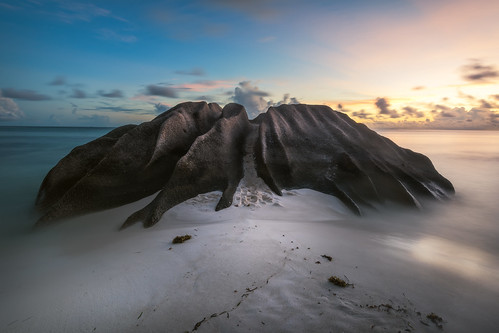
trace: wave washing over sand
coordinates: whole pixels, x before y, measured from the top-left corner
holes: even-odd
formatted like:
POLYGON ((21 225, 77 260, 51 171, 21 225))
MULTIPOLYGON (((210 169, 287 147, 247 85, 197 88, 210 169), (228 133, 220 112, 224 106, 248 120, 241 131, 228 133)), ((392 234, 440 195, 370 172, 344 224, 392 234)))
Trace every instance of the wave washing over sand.
MULTIPOLYGON (((329 332, 494 332, 498 325, 499 268, 497 242, 496 206, 493 202, 497 181, 493 175, 498 160, 481 161, 479 174, 469 174, 471 160, 447 149, 442 143, 429 150, 431 160, 455 183, 458 195, 454 201, 432 205, 424 212, 394 211, 357 218, 336 198, 310 190, 284 191, 282 198, 273 194, 248 173, 241 183, 232 206, 222 211, 213 211, 222 192, 202 194, 170 209, 154 227, 144 230, 139 224, 118 232, 121 223, 133 212, 153 200, 152 196, 122 207, 73 218, 39 231, 19 234, 2 240, 0 255, 3 273, 0 277, 0 331, 5 332, 329 332), (171 240, 180 235, 192 235, 190 240, 174 245, 171 240), (336 286, 328 280, 332 275, 348 283, 346 287, 336 286)), ((27 225, 34 223, 34 216, 18 213, 18 222, 27 225)), ((35 191, 41 177, 35 177, 34 184, 35 191)), ((424 138, 437 133, 424 133, 424 138)))

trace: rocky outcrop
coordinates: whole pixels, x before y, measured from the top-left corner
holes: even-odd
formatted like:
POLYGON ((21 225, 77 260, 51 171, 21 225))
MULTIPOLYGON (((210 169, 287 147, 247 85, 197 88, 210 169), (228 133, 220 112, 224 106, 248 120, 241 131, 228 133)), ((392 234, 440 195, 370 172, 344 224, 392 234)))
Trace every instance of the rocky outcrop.
POLYGON ((259 140, 255 148, 258 174, 271 188, 274 192, 280 194, 282 189, 308 188, 336 196, 356 214, 360 214, 363 206, 390 201, 411 206, 420 206, 419 198, 444 198, 454 192, 452 184, 437 172, 429 159, 425 156, 400 147, 388 139, 349 118, 346 114, 334 111, 326 106, 292 105, 283 105, 275 108, 271 107, 263 117, 259 129, 259 140))
POLYGON ((243 162, 250 155, 257 173, 274 192, 280 195, 283 189, 308 188, 336 196, 356 214, 361 214, 365 207, 391 202, 419 207, 421 198, 445 198, 455 193, 452 184, 437 172, 428 157, 400 147, 388 139, 355 122, 346 115, 324 106, 284 105, 270 109, 255 120, 249 121, 243 106, 229 103, 222 110, 217 104, 189 103, 180 104, 146 123, 121 127, 85 145, 77 147, 50 171, 41 185, 36 204, 43 215, 36 225, 45 225, 62 218, 118 206, 135 201, 159 191, 154 200, 144 208, 131 215, 124 223, 123 228, 141 221, 146 228, 154 225, 168 209, 199 194, 219 190, 222 194, 216 210, 230 207, 236 189, 244 174, 243 162))
POLYGON ((118 206, 135 201, 161 190, 171 176, 177 163, 188 151, 196 139, 209 131, 222 116, 222 110, 217 104, 195 103, 182 103, 150 121, 136 126, 124 126, 114 130, 103 137, 76 148, 59 162, 47 175, 42 184, 35 204, 44 214, 36 224, 43 225, 62 218, 118 206))

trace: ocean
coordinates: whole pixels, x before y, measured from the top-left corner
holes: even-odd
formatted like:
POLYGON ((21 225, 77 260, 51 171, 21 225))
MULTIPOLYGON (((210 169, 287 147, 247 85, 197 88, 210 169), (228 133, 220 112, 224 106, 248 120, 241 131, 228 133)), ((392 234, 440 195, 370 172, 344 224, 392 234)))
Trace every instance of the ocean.
POLYGON ((7 127, 0 127, 0 210, 2 214, 0 225, 0 239, 29 231, 36 217, 36 213, 33 208, 39 186, 47 173, 57 162, 75 147, 86 143, 109 132, 112 128, 74 127, 7 127))
MULTIPOLYGON (((427 205, 423 211, 392 211, 361 218, 347 217, 335 222, 342 227, 364 234, 377 248, 380 253, 425 267, 418 281, 431 282, 422 289, 419 297, 416 291, 413 297, 417 301, 425 298, 435 303, 438 309, 452 308, 447 316, 454 319, 454 328, 461 327, 463 332, 473 328, 487 332, 497 326, 499 313, 499 192, 499 131, 439 130, 380 130, 379 133, 389 138, 399 145, 424 154, 430 158, 438 171, 453 183, 457 195, 451 200, 427 205)), ((38 216, 33 207, 38 189, 45 175, 56 163, 76 146, 83 144, 108 132, 110 128, 11 127, 10 127, 0 127, 0 237, 2 256, 7 261, 9 251, 33 238, 32 227, 38 216)), ((13 329, 24 318, 18 318, 19 322, 0 323, 13 329)), ((116 228, 122 221, 114 222, 108 227, 114 234, 116 228)), ((27 268, 18 272, 30 274, 27 268)), ((1 289, 0 297, 8 291, 1 289)), ((12 272, 11 281, 16 280, 12 272)), ((44 233, 52 232, 50 227, 44 233)), ((146 232, 154 232, 153 227, 146 232)), ((4 286, 9 282, 2 281, 4 286)))

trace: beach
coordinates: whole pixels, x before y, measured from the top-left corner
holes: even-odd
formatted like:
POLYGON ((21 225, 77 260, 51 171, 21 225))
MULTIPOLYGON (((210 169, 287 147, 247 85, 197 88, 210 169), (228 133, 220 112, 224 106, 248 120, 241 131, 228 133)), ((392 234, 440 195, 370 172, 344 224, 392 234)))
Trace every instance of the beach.
POLYGON ((75 146, 105 133, 108 129, 31 131, 10 129, 1 135, 2 145, 2 213, 0 264, 3 272, 0 278, 0 330, 7 332, 248 332, 441 332, 493 332, 499 324, 497 301, 499 297, 499 234, 497 198, 499 194, 499 133, 490 131, 380 131, 398 144, 427 155, 438 170, 454 184, 457 193, 453 200, 426 204, 423 210, 382 209, 361 217, 353 216, 336 198, 307 189, 285 191, 281 197, 262 187, 240 187, 233 206, 216 213, 214 209, 221 193, 215 192, 200 195, 169 210, 157 225, 146 230, 140 224, 118 232, 119 227, 128 216, 148 203, 154 196, 117 208, 72 218, 34 232, 31 227, 38 217, 31 207, 45 172, 75 146), (189 234, 192 238, 180 244, 172 244, 174 237, 189 234), (345 288, 328 281, 333 275, 346 282, 345 288))

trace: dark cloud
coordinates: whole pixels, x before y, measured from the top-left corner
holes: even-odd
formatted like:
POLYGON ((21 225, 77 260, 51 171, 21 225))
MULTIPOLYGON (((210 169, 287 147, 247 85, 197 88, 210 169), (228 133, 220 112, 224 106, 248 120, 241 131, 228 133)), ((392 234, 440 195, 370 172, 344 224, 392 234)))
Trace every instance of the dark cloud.
POLYGON ((181 75, 200 76, 204 76, 205 75, 205 71, 201 68, 193 68, 190 70, 178 70, 173 73, 181 75))
POLYGON ((157 85, 148 85, 146 88, 146 95, 155 96, 159 96, 172 98, 176 98, 179 96, 178 95, 175 89, 168 87, 157 85))
POLYGON ((217 86, 215 85, 219 84, 219 81, 213 80, 197 80, 193 82, 193 83, 201 85, 208 87, 217 86))
POLYGON ((23 118, 24 116, 23 112, 19 109, 18 105, 12 99, 3 97, 0 97, 0 121, 4 121, 17 120, 23 118))
POLYGON ((337 109, 342 112, 349 112, 354 111, 352 110, 345 108, 343 104, 339 103, 337 105, 337 109))
POLYGON ((441 111, 442 112, 449 112, 453 109, 449 107, 444 105, 438 104, 435 107, 436 109, 441 111))
POLYGON ((73 92, 70 97, 73 98, 83 99, 87 97, 86 93, 82 90, 78 89, 73 89, 73 92))
POLYGON ((440 105, 439 108, 440 111, 436 111, 433 122, 430 123, 431 127, 438 128, 472 129, 498 129, 497 117, 497 113, 489 109, 483 108, 474 108, 467 110, 463 107, 457 107, 453 108, 440 105))
POLYGON ((424 112, 419 111, 413 107, 407 106, 403 108, 404 112, 404 116, 405 115, 412 117, 421 118, 425 116, 424 112))
POLYGON ((461 67, 462 76, 465 80, 473 82, 488 82, 499 78, 499 72, 494 65, 483 65, 479 59, 471 59, 469 64, 465 65, 461 67))
POLYGON ((426 87, 424 86, 416 86, 411 89, 415 91, 422 90, 426 89, 426 87))
POLYGON ((167 105, 162 103, 157 103, 155 104, 154 105, 154 111, 157 113, 162 113, 170 109, 170 106, 167 105))
POLYGON ((452 118, 456 117, 456 114, 451 112, 446 112, 444 111, 440 113, 440 116, 446 118, 452 118))
POLYGON ((388 102, 385 98, 379 98, 379 96, 376 100, 375 104, 378 108, 379 109, 381 114, 390 114, 388 107, 390 106, 388 102))
POLYGON ((109 92, 106 92, 102 90, 100 90, 96 93, 99 95, 103 97, 112 98, 120 98, 124 97, 123 91, 116 89, 113 90, 109 92))
POLYGON ((363 108, 362 110, 358 111, 356 111, 352 112, 352 116, 362 119, 372 119, 371 114, 366 112, 363 108))
POLYGON ((131 113, 138 112, 142 111, 142 109, 128 108, 120 106, 101 106, 91 109, 86 109, 84 110, 91 111, 103 111, 120 112, 131 113))
POLYGON ((108 126, 110 121, 109 117, 107 116, 106 116, 94 114, 90 115, 84 115, 79 117, 78 120, 85 123, 88 127, 88 125, 95 126, 108 126))
POLYGON ((491 113, 490 116, 490 122, 494 125, 498 127, 499 127, 499 113, 491 113))
POLYGON ((491 98, 495 99, 499 101, 499 94, 494 95, 488 96, 491 98))
POLYGON ((376 100, 375 104, 376 106, 379 110, 379 114, 384 115, 388 115, 392 118, 397 118, 400 116, 399 115, 396 110, 390 109, 389 110, 390 105, 387 99, 385 98, 379 98, 379 96, 376 100))
POLYGON ((436 108, 441 111, 437 114, 437 117, 450 118, 463 118, 466 112, 466 111, 463 107, 457 108, 451 108, 447 106, 441 105, 436 105, 436 108))
POLYGON ((61 76, 56 76, 50 83, 49 81, 49 85, 56 86, 61 86, 66 84, 66 80, 65 77, 61 76))
POLYGON ((210 101, 210 102, 214 100, 215 99, 214 96, 208 95, 199 95, 201 96, 197 96, 193 97, 193 100, 198 101, 208 101, 206 102, 210 101))
POLYGON ((496 106, 494 106, 489 102, 483 99, 481 99, 480 102, 481 103, 480 108, 491 109, 495 107, 496 106))
POLYGON ((32 101, 36 101, 49 100, 52 98, 46 95, 40 94, 32 90, 18 90, 11 88, 6 88, 1 90, 0 95, 1 96, 8 98, 24 100, 32 101))

